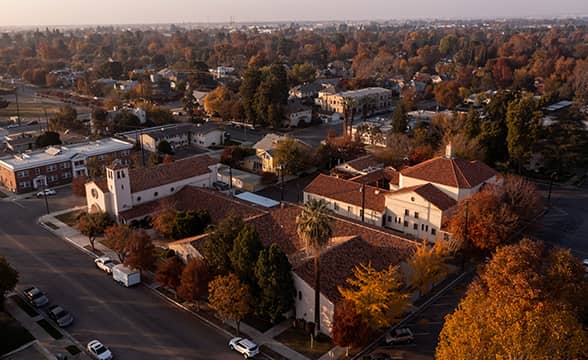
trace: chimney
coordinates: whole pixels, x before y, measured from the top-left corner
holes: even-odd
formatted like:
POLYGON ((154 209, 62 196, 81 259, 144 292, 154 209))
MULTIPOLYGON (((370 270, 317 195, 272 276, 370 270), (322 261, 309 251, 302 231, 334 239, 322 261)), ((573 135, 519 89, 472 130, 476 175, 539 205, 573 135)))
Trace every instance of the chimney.
POLYGON ((454 155, 453 156, 453 151, 451 142, 449 142, 446 146, 445 157, 448 159, 453 159, 454 155))

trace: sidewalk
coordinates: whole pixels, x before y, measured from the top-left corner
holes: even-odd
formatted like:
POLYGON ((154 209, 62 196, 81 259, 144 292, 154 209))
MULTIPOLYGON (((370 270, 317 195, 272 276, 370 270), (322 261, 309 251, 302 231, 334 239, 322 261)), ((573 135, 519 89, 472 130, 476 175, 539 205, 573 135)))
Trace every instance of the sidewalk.
POLYGON ((9 313, 25 328, 35 337, 41 346, 42 351, 47 359, 54 359, 56 354, 60 353, 66 355, 70 359, 90 359, 84 352, 84 348, 80 343, 76 341, 68 334, 57 327, 54 327, 64 336, 60 339, 54 339, 36 322, 45 318, 40 313, 41 310, 35 309, 40 314, 34 317, 31 317, 26 313, 8 296, 5 303, 5 310, 9 313), (78 354, 74 355, 69 354, 65 347, 72 346, 72 345, 76 347, 81 351, 78 354))

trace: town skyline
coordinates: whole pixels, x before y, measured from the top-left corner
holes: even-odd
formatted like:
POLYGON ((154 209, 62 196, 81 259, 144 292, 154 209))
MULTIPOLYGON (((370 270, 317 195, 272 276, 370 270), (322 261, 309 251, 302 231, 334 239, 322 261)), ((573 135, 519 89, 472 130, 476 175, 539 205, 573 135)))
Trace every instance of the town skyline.
POLYGON ((548 18, 581 17, 588 15, 588 3, 575 0, 567 0, 557 3, 538 3, 528 0, 512 2, 501 0, 490 3, 480 1, 468 2, 461 0, 452 0, 441 2, 428 0, 419 7, 385 2, 378 0, 369 0, 359 9, 353 1, 345 0, 336 3, 330 0, 317 4, 304 0, 295 3, 280 1, 263 2, 247 0, 235 4, 228 0, 223 0, 215 2, 175 0, 164 2, 152 0, 148 1, 129 0, 123 3, 107 0, 97 3, 93 3, 86 1, 58 0, 40 3, 34 0, 15 1, 7 0, 4 4, 4 9, 0 16, 0 24, 5 27, 14 26, 45 26, 142 24, 195 23, 217 23, 234 22, 238 23, 328 21, 368 21, 438 19, 460 20, 504 18, 548 18), (90 5, 94 11, 87 11, 90 5))

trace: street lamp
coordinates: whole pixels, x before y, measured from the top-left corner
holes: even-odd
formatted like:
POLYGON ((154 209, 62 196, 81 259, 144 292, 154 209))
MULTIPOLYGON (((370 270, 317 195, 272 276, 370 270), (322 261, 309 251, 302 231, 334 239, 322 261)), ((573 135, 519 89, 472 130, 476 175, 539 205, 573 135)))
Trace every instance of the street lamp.
POLYGON ((557 171, 556 171, 551 174, 550 179, 548 194, 548 206, 551 206, 551 198, 552 188, 554 180, 554 179, 557 175, 557 171))

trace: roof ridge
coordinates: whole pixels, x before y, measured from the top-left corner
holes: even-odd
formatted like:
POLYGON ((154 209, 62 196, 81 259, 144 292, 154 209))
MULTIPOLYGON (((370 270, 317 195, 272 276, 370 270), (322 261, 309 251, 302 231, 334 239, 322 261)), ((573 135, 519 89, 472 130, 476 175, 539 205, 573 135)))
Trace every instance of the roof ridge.
MULTIPOLYGON (((452 159, 452 163, 457 169, 464 180, 468 188, 472 188, 473 187, 469 181, 469 180, 465 175, 462 170, 458 165, 457 167, 457 162, 454 162, 452 159)), ((456 180, 459 187, 459 182, 456 176, 456 180)), ((465 161, 462 159, 458 159, 463 161, 465 161)))

